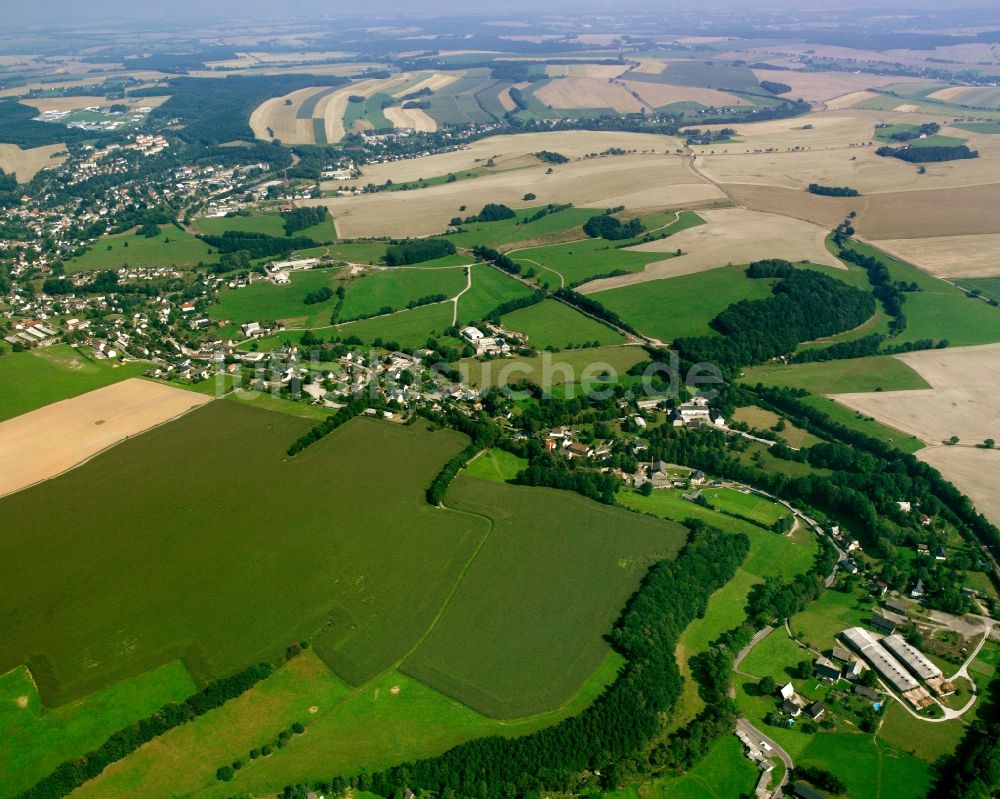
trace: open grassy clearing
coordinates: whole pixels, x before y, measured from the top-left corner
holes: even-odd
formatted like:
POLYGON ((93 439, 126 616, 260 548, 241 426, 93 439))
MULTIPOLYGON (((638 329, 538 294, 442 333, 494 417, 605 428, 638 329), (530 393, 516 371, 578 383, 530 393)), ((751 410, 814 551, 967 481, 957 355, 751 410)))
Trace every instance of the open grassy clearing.
POLYGON ((180 702, 196 691, 196 685, 181 662, 173 661, 149 672, 124 680, 73 703, 54 709, 44 708, 27 668, 18 668, 0 677, 0 738, 5 742, 0 751, 0 796, 12 796, 29 788, 65 759, 78 756, 96 747, 115 731, 155 712, 169 702, 180 702))
POLYGON ((107 360, 97 361, 68 345, 59 344, 49 347, 32 349, 26 352, 5 354, 0 359, 0 385, 4 386, 0 394, 0 422, 58 401, 70 398, 142 374, 149 366, 143 363, 130 363, 119 365, 107 360))
POLYGON ((744 372, 741 381, 750 385, 761 383, 765 385, 806 389, 813 394, 829 394, 851 392, 864 392, 891 391, 928 388, 930 384, 906 363, 892 356, 876 356, 863 358, 799 364, 766 364, 747 368, 744 372))
POLYGON ((429 296, 442 294, 451 299, 466 287, 466 268, 432 269, 394 267, 361 277, 346 284, 346 295, 340 317, 347 320, 377 313, 384 308, 399 310, 405 308, 408 303, 429 296))
POLYGON ((513 478, 528 465, 528 461, 504 450, 494 448, 486 451, 466 466, 462 474, 468 477, 503 483, 513 478))
POLYGON ((69 274, 84 271, 118 269, 124 266, 143 267, 172 266, 189 269, 202 264, 214 264, 219 258, 209 246, 192 235, 172 225, 160 225, 161 235, 150 239, 135 232, 102 237, 84 254, 65 263, 65 271, 69 274))
MULTIPOLYGON (((329 773, 354 773, 363 767, 370 769, 387 767, 400 761, 435 755, 467 739, 493 734, 522 735, 581 711, 613 680, 623 660, 611 653, 565 704, 546 713, 517 720, 498 721, 479 715, 469 708, 394 670, 355 690, 329 672, 315 655, 308 651, 279 669, 276 673, 224 707, 172 731, 113 767, 77 792, 82 799, 125 799, 139 795, 154 799, 170 799, 180 793, 213 799, 227 799, 235 789, 261 796, 279 791, 286 784, 310 780, 329 773), (214 769, 246 754, 295 721, 305 724, 308 731, 271 755, 248 763, 230 784, 218 782, 214 769), (188 765, 178 770, 178 761, 188 765)), ((355 791, 360 798, 373 796, 355 791)))
POLYGON ((64 472, 123 440, 182 415, 190 410, 211 400, 209 396, 142 379, 131 379, 100 388, 73 398, 54 403, 0 423, 0 496, 15 492, 64 472))
POLYGON ((488 265, 472 266, 472 287, 458 299, 458 322, 470 322, 479 320, 505 302, 532 294, 532 289, 498 269, 488 265))
POLYGON ((580 289, 584 293, 596 293, 631 285, 703 272, 727 265, 744 264, 767 258, 781 258, 794 262, 811 262, 836 268, 841 265, 827 250, 825 241, 829 231, 821 227, 770 214, 758 213, 741 207, 700 211, 707 224, 686 229, 669 238, 636 245, 629 249, 634 252, 672 254, 680 248, 682 255, 652 262, 641 272, 596 280, 580 289))
MULTIPOLYGON (((769 430, 778 425, 782 418, 774 412, 753 406, 737 408, 732 417, 733 421, 744 423, 757 430, 769 430)), ((785 420, 783 430, 775 431, 779 438, 786 442, 790 446, 796 448, 806 447, 818 443, 820 439, 808 432, 797 427, 785 420)))
POLYGON ((543 352, 533 357, 514 357, 502 360, 484 361, 465 359, 459 362, 457 367, 463 374, 463 381, 477 388, 487 386, 503 386, 527 380, 544 388, 567 387, 569 391, 575 391, 581 382, 587 382, 595 389, 600 389, 602 383, 598 377, 607 369, 620 379, 634 364, 648 359, 648 354, 639 346, 619 346, 562 351, 557 353, 543 352))
POLYGON ((858 799, 879 799, 885 795, 900 799, 921 799, 931 787, 932 776, 929 764, 915 758, 878 739, 858 733, 836 734, 818 733, 801 755, 802 764, 824 768, 838 775, 848 787, 849 795, 858 799))
POLYGON ((209 318, 220 321, 228 321, 231 330, 246 322, 275 320, 282 322, 291 328, 306 328, 328 324, 335 302, 335 298, 308 306, 304 301, 308 294, 324 287, 336 289, 335 271, 326 268, 293 272, 289 284, 278 285, 266 280, 258 280, 248 287, 237 289, 225 289, 220 292, 219 301, 208 309, 209 318))
POLYGON ((28 664, 45 700, 58 704, 180 657, 199 681, 219 676, 277 652, 326 625, 325 655, 346 679, 362 682, 406 654, 437 612, 486 527, 476 518, 437 511, 426 505, 423 491, 442 464, 465 444, 462 435, 357 419, 289 461, 284 451, 312 422, 231 402, 213 402, 175 422, 120 444, 76 470, 0 501, 0 514, 14 522, 2 532, 6 555, 0 568, 5 586, 0 670, 28 664), (265 485, 272 496, 298 495, 313 483, 308 510, 290 516, 286 502, 249 502, 247 491, 265 485), (24 603, 53 607, 46 625, 31 624, 24 603), (386 458, 397 458, 408 467, 396 476, 384 472, 386 458), (143 519, 144 534, 136 537, 133 525, 117 522, 126 517, 143 519), (205 520, 222 502, 228 510, 206 527, 205 520), (117 486, 114 496, 92 490, 97 483, 117 486), (253 556, 234 557, 239 549, 253 556))
POLYGON ((744 299, 761 299, 771 296, 772 280, 748 278, 741 267, 723 267, 663 280, 656 280, 600 292, 596 298, 605 306, 614 311, 639 331, 666 342, 681 337, 713 334, 709 324, 717 315, 731 304, 744 299))
POLYGON ((527 335, 531 346, 540 349, 552 347, 557 349, 596 343, 605 347, 625 343, 626 337, 609 327, 556 300, 547 299, 535 305, 506 314, 501 320, 505 328, 527 335))
POLYGON ((336 334, 342 336, 357 336, 365 343, 371 343, 379 339, 397 344, 404 349, 412 349, 423 347, 428 338, 441 336, 453 323, 454 307, 452 303, 438 303, 367 320, 337 325, 336 334))
POLYGON ((801 400, 821 411, 833 421, 844 426, 894 446, 905 452, 913 453, 923 448, 925 444, 916 437, 882 423, 869 416, 864 415, 824 396, 812 395, 801 400))
POLYGON ((572 234, 576 238, 583 238, 582 225, 597 212, 592 209, 570 207, 548 214, 533 222, 525 221, 542 208, 529 207, 518 211, 518 215, 511 219, 492 222, 478 222, 461 225, 461 231, 446 238, 458 247, 470 247, 477 244, 495 248, 506 249, 505 245, 572 234))
POLYGON ((709 488, 702 491, 702 495, 706 498, 713 507, 722 512, 742 518, 757 524, 765 528, 769 528, 778 521, 791 515, 787 509, 780 505, 751 493, 747 493, 727 488, 709 488))
POLYGON ((54 154, 65 152, 65 145, 56 144, 27 149, 23 149, 14 144, 0 143, 0 170, 8 174, 14 174, 19 183, 28 183, 38 172, 47 167, 59 165, 65 160, 65 156, 58 156, 54 154))
MULTIPOLYGON (((908 753, 928 763, 933 763, 943 756, 952 753, 967 729, 966 724, 959 720, 930 724, 915 718, 896 702, 892 702, 886 712, 885 719, 879 733, 880 738, 900 750, 908 753)), ((968 697, 963 698, 963 704, 968 697)))
MULTIPOLYGON (((227 231, 252 232, 275 236, 286 236, 283 215, 274 213, 261 213, 248 216, 216 217, 206 217, 193 220, 193 226, 203 233, 210 235, 221 235, 227 231)), ((332 220, 329 219, 293 234, 296 237, 310 238, 317 242, 331 241, 337 239, 332 220)))
POLYGON ((445 497, 447 506, 492 520, 492 530, 437 624, 402 667, 405 672, 487 715, 508 718, 540 711, 564 702, 606 656, 609 648, 603 637, 653 561, 675 556, 687 537, 681 525, 636 517, 619 509, 609 508, 567 492, 506 485, 458 477, 445 497), (510 590, 515 581, 522 590, 510 590))

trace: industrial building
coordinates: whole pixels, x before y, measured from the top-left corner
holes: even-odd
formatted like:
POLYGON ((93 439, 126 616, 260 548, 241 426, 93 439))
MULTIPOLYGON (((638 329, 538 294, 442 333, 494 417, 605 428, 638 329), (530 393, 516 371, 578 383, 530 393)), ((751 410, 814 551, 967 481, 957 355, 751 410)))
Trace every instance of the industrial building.
POLYGON ((920 687, 918 682, 910 674, 869 632, 859 627, 844 630, 841 634, 845 641, 851 646, 876 669, 879 674, 899 691, 903 693, 920 687))
POLYGON ((943 672, 923 654, 904 639, 898 634, 893 634, 882 639, 881 643, 903 663, 914 675, 925 681, 941 677, 943 672))

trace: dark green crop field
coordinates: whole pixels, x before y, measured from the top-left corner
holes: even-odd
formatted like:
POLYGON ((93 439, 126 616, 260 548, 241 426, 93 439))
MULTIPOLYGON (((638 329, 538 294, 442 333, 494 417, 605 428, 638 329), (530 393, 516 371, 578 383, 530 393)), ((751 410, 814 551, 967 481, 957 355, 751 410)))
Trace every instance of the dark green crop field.
POLYGON ((459 476, 445 497, 447 506, 491 521, 491 531, 438 624, 404 665, 403 671, 489 716, 508 718, 543 711, 567 700, 610 651, 603 639, 652 562, 676 555, 687 536, 682 525, 640 516, 563 491, 515 486, 459 476))
POLYGON ((180 657, 199 682, 218 677, 280 652, 326 625, 326 657, 349 682, 367 679, 405 657, 435 617, 488 527, 484 519, 434 509, 425 503, 424 490, 445 461, 465 446, 463 435, 365 419, 356 419, 290 461, 284 452, 311 422, 230 402, 214 402, 180 419, 126 441, 76 470, 0 501, 2 559, 0 566, 0 674, 25 663, 30 668, 46 705, 56 705, 180 657))

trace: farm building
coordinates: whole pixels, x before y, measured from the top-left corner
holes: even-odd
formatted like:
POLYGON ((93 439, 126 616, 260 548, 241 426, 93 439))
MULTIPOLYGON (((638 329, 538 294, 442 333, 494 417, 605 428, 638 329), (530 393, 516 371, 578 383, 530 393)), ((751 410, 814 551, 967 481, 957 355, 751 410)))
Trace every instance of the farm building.
POLYGON ((889 610, 901 614, 906 615, 909 609, 909 605, 906 603, 900 600, 890 598, 886 600, 885 607, 889 610))
POLYGON ((833 681, 839 680, 841 673, 840 667, 825 657, 821 656, 815 660, 814 665, 818 676, 822 679, 833 681))
POLYGON ((793 789, 794 795, 797 799, 825 799, 827 798, 802 782, 796 782, 793 789))
POLYGON ((872 665, 881 676, 898 690, 904 692, 919 688, 919 684, 899 662, 867 631, 859 627, 855 627, 843 631, 841 635, 847 643, 851 646, 872 665))
POLYGON ((913 674, 925 681, 942 676, 942 671, 921 652, 910 644, 901 636, 897 634, 893 634, 882 639, 882 644, 900 660, 913 674))
POLYGON ((881 632, 888 634, 894 633, 897 626, 896 622, 881 615, 882 614, 873 613, 870 622, 871 625, 881 632))

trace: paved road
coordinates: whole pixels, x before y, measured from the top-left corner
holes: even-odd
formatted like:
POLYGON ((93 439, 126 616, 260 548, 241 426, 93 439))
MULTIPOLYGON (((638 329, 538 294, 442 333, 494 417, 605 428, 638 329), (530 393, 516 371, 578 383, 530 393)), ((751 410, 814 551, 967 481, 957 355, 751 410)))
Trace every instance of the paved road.
POLYGON ((794 767, 794 763, 790 755, 772 739, 764 734, 743 717, 736 721, 737 730, 742 732, 758 745, 762 742, 766 742, 771 747, 771 751, 766 753, 770 758, 777 757, 782 761, 786 768, 785 773, 778 788, 779 789, 788 783, 790 773, 794 767))

